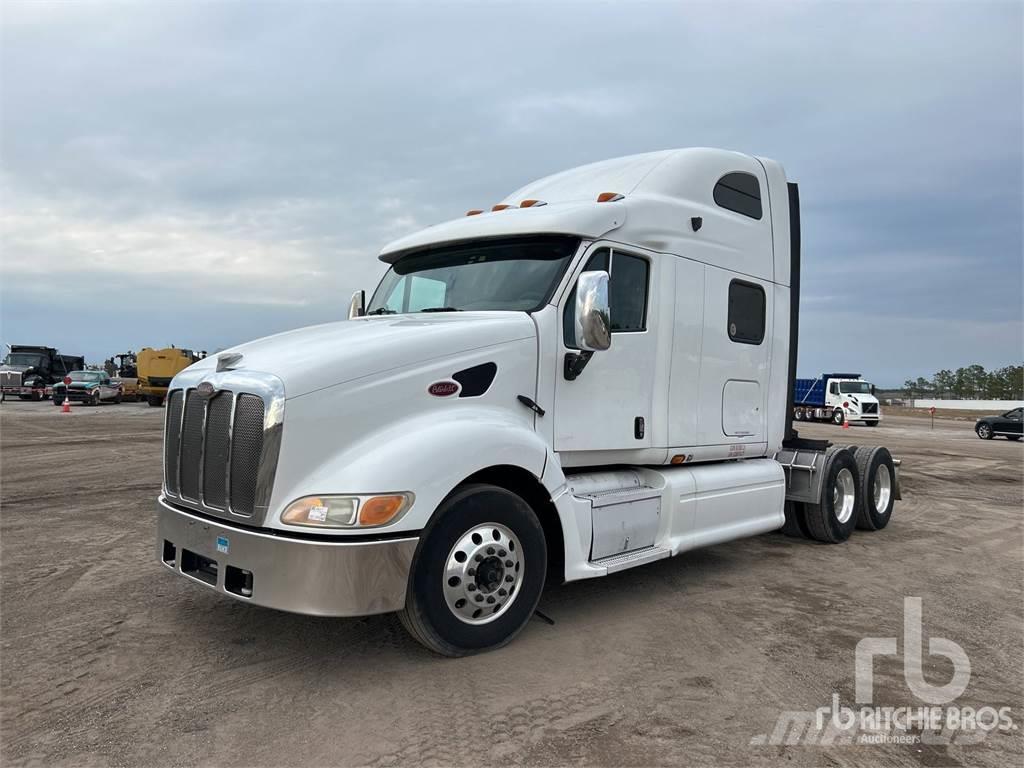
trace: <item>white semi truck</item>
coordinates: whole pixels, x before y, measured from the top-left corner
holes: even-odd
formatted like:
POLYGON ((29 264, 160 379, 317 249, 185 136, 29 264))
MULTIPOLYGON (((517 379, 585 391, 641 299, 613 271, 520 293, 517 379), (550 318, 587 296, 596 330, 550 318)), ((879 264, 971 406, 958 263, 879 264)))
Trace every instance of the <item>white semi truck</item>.
POLYGON ((832 543, 847 540, 856 526, 874 531, 886 526, 899 493, 897 465, 884 447, 847 448, 799 438, 792 429, 800 265, 798 192, 775 161, 714 149, 681 149, 615 159, 567 171, 525 186, 494 207, 399 239, 379 254, 389 268, 367 305, 361 291, 353 297, 349 319, 256 340, 198 362, 175 376, 167 396, 163 488, 158 501, 157 556, 165 567, 221 594, 263 606, 314 615, 353 616, 397 611, 413 636, 438 653, 456 656, 497 647, 514 638, 534 612, 545 583, 597 578, 716 543, 777 530, 832 543))

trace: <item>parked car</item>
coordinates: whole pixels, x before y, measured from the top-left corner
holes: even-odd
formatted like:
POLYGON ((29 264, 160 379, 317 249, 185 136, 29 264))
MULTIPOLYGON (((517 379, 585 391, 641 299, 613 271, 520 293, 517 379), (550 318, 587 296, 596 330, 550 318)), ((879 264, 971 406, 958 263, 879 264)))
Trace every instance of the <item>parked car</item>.
POLYGON ((102 401, 120 403, 123 395, 121 384, 112 380, 104 371, 72 371, 64 380, 53 385, 52 397, 54 405, 61 406, 66 400, 83 402, 89 405, 99 405, 102 401))
POLYGON ((977 420, 975 430, 979 438, 988 440, 996 436, 1002 436, 1012 441, 1020 440, 1024 431, 1024 408, 1015 408, 1001 415, 985 416, 977 420))

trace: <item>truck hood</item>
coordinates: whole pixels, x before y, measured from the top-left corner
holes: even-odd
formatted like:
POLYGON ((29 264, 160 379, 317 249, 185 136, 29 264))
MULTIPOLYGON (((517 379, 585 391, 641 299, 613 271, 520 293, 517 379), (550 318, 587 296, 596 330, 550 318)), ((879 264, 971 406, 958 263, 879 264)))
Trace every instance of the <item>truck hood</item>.
POLYGON ((4 365, 0 365, 0 372, 7 371, 11 371, 15 372, 24 373, 29 370, 35 370, 30 366, 21 366, 2 364, 4 365))
POLYGON ((252 370, 274 374, 284 382, 286 398, 293 398, 321 389, 390 370, 409 367, 449 355, 536 336, 535 325, 525 312, 453 312, 359 318, 304 328, 264 338, 234 347, 196 362, 187 369, 190 373, 203 370, 215 371, 218 358, 234 352, 243 355, 239 361, 229 366, 230 370, 252 370))

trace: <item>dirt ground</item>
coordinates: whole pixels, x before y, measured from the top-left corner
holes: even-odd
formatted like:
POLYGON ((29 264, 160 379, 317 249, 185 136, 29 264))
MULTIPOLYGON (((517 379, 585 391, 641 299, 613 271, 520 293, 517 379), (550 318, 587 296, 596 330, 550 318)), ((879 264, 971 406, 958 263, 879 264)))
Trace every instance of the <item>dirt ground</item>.
MULTIPOLYGON (((76 409, 68 416, 48 404, 13 402, 0 407, 2 518, 0 522, 0 617, 2 705, 0 758, 4 765, 56 764, 271 766, 532 765, 1020 765, 1024 759, 1021 731, 995 732, 973 745, 770 745, 780 714, 829 707, 833 693, 854 706, 854 648, 863 637, 902 637, 904 597, 922 597, 924 638, 949 638, 969 655, 972 675, 957 707, 1009 707, 1017 730, 1024 724, 1024 497, 1024 444, 978 440, 967 422, 938 418, 933 432, 921 418, 893 416, 879 428, 802 425, 803 434, 853 443, 887 444, 903 461, 903 497, 888 528, 833 547, 771 534, 702 550, 603 579, 548 588, 539 607, 556 625, 534 619, 514 643, 497 652, 459 660, 435 657, 407 638, 394 616, 341 620, 289 615, 232 601, 167 572, 155 559, 153 501, 159 486, 161 411, 139 404, 76 409)), ((907 687, 900 657, 875 660, 875 706, 922 706, 907 687)), ((927 652, 924 667, 927 681, 940 686, 952 677, 952 664, 927 652)))

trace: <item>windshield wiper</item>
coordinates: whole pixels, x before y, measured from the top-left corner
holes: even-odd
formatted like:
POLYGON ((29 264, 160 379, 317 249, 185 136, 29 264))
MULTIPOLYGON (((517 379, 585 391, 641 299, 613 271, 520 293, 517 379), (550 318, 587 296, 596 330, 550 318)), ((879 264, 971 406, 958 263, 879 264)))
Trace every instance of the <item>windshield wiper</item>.
POLYGON ((419 310, 421 312, 453 312, 464 311, 458 308, 450 307, 430 307, 419 310))
POLYGON ((397 311, 388 309, 387 307, 382 307, 368 312, 367 315, 378 315, 393 314, 397 314, 397 311))

